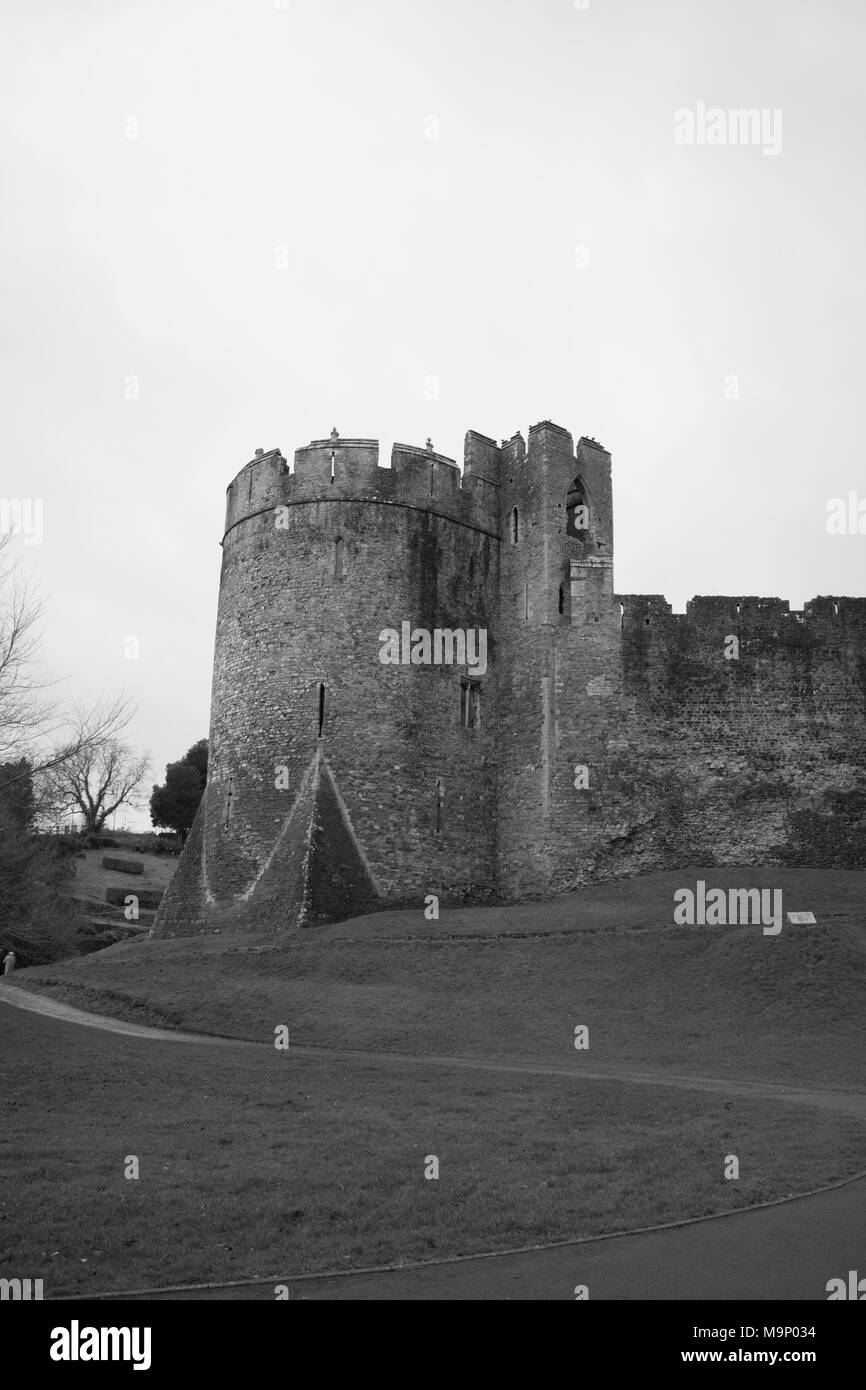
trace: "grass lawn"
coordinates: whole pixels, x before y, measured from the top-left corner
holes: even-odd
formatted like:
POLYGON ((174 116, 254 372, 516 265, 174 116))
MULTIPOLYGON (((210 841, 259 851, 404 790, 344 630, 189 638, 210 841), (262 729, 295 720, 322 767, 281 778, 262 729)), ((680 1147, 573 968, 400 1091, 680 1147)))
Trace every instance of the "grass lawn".
MULTIPOLYGON (((741 1206, 807 1188, 862 1168, 863 1125, 847 1117, 814 1113, 804 1107, 733 1100, 609 1082, 463 1073, 305 1059, 273 1049, 215 1048, 129 1039, 47 1019, 0 1006, 0 1045, 4 1055, 0 1276, 44 1278, 46 1296, 289 1274, 473 1252, 637 1226, 741 1206), (727 1154, 740 1158, 739 1181, 722 1179, 727 1154), (439 1181, 423 1178, 427 1155, 440 1159, 439 1181), (123 1177, 128 1155, 139 1159, 139 1180, 123 1177)), ((319 954, 306 979, 339 979, 319 954)), ((241 972, 244 1006, 252 1013, 255 977, 241 972)), ((258 1004, 260 1029, 273 1026, 274 1012, 258 1004)), ((350 995, 342 993, 330 1016, 337 1020, 350 995)), ((432 1004, 423 1028, 435 1029, 436 1006, 432 1004)), ((197 982, 207 996, 211 976, 197 982)))
POLYGON ((61 964, 20 972, 14 982, 88 1009, 138 1021, 259 1040, 271 1038, 276 1023, 288 1023, 293 1042, 324 1046, 546 1061, 571 1059, 575 1024, 589 1026, 591 1063, 665 1068, 687 1074, 798 1083, 848 1090, 866 1087, 866 876, 865 872, 694 868, 599 886, 544 904, 443 912, 439 921, 427 922, 422 911, 385 913, 327 927, 273 936, 207 936, 169 941, 139 940, 61 964), (813 910, 819 923, 814 927, 784 925, 778 937, 764 937, 760 927, 673 927, 674 888, 694 885, 698 877, 711 886, 781 886, 785 911, 813 910))
POLYGON ((105 903, 105 890, 110 887, 127 889, 131 893, 135 893, 137 889, 165 889, 176 869, 178 860, 174 856, 130 851, 124 848, 112 849, 86 849, 72 859, 75 871, 71 888, 74 898, 105 903), (105 857, 128 859, 144 865, 144 871, 141 876, 128 874, 104 868, 102 862, 105 857))

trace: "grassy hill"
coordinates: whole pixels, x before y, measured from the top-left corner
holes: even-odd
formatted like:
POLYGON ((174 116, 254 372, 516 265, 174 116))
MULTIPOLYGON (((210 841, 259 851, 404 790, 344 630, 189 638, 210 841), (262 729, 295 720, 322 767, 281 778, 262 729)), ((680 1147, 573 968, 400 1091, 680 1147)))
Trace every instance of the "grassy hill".
POLYGON ((155 916, 155 909, 140 906, 138 922, 131 922, 126 919, 123 906, 107 902, 107 891, 113 889, 124 894, 163 893, 177 866, 178 859, 175 854, 154 852, 155 835, 115 831, 111 836, 97 837, 104 842, 98 847, 81 849, 70 858, 73 871, 70 889, 73 900, 79 911, 78 927, 73 943, 77 950, 89 953, 150 930, 155 916), (142 867, 143 872, 132 874, 105 867, 104 859, 129 861, 142 867))
POLYGON ((46 1279, 46 1296, 181 1282, 262 1277, 436 1257, 627 1229, 766 1201, 848 1176, 862 1167, 864 1125, 855 1114, 730 1091, 729 1095, 580 1074, 581 1059, 594 1068, 781 1082, 848 1091, 864 1087, 863 1019, 866 1015, 866 873, 692 869, 593 888, 546 904, 446 912, 427 922, 421 907, 278 936, 211 936, 162 942, 144 936, 76 960, 17 972, 14 984, 117 1017, 261 1041, 261 1048, 216 1048, 116 1036, 0 1007, 0 1047, 14 1060, 4 1085, 6 1163, 15 1174, 15 1201, 0 1203, 8 1266, 46 1279), (785 910, 812 910, 819 923, 765 938, 759 927, 673 927, 673 891, 699 878, 714 886, 782 886, 785 910), (474 1071, 433 1063, 442 1056, 559 1063, 565 1075, 474 1071), (299 1044, 344 1048, 355 1056, 317 1058, 298 1051, 299 1044), (574 1052, 575 1025, 590 1027, 589 1053, 574 1052), (363 1056, 363 1050, 415 1054, 417 1063, 363 1056), (732 1153, 741 1164, 738 1181, 724 1181, 723 1164, 732 1153), (289 1025, 290 1050, 274 1049, 274 1028, 289 1025), (424 1178, 429 1155, 440 1160, 439 1179, 424 1178), (138 1181, 123 1176, 130 1155, 141 1165, 138 1181))
POLYGON ((589 1026, 591 1063, 669 1068, 687 1074, 854 1088, 866 1085, 866 1049, 862 1048, 866 994, 866 872, 691 868, 588 889, 549 903, 443 912, 439 921, 426 921, 421 905, 416 912, 391 912, 285 935, 206 936, 166 942, 142 939, 73 961, 20 973, 16 983, 92 1010, 144 1022, 256 1040, 272 1039, 275 1024, 286 1023, 294 1043, 475 1057, 556 1060, 572 1057, 575 1025, 589 1026), (814 927, 784 925, 778 937, 765 937, 759 927, 673 927, 673 892, 702 878, 711 886, 781 886, 785 911, 811 910, 818 920, 814 927))
MULTIPOLYGON (((862 1168, 863 1125, 852 1118, 788 1105, 562 1077, 513 1076, 385 1066, 373 1060, 314 1060, 269 1047, 236 1049, 149 1042, 72 1026, 0 1006, 0 1046, 13 1063, 4 1080, 4 1169, 10 1180, 0 1198, 3 1237, 0 1275, 44 1277, 46 1298, 178 1283, 264 1277, 440 1257, 620 1230, 735 1208, 804 1190, 862 1168), (726 1154, 739 1155, 739 1181, 723 1180, 726 1154), (425 1181, 425 1159, 434 1154, 440 1162, 439 1179, 425 1181), (130 1156, 140 1164, 136 1181, 123 1176, 130 1156)), ((575 1250, 572 1284, 580 1278, 581 1251, 575 1250)), ((828 1270, 816 1270, 816 1287, 823 1289, 828 1270)))
POLYGON ((105 890, 109 887, 129 887, 134 891, 135 887, 154 888, 164 890, 171 878, 177 865, 177 858, 167 855, 160 855, 128 848, 122 843, 118 849, 90 849, 82 851, 75 859, 74 893, 77 898, 105 903, 105 890), (141 862, 144 867, 143 875, 130 875, 103 867, 102 860, 107 857, 125 859, 141 862))

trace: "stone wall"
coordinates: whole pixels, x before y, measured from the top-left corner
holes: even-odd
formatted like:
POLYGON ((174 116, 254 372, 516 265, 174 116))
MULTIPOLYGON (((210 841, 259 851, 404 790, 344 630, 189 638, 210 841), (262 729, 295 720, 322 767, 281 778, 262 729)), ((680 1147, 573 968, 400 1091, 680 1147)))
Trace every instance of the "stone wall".
POLYGON ((481 478, 463 487, 456 464, 428 451, 395 446, 391 469, 378 468, 374 441, 323 441, 298 452, 292 474, 276 452, 254 460, 230 486, 215 649, 208 788, 201 841, 203 910, 187 903, 188 927, 178 904, 159 919, 158 930, 199 930, 233 904, 249 920, 287 926, 305 920, 340 914, 337 904, 421 903, 429 892, 451 901, 492 896, 495 879, 495 728, 485 701, 480 729, 460 728, 461 670, 453 665, 383 665, 379 659, 384 629, 487 629, 489 662, 494 666, 498 569, 494 482, 481 478), (316 761, 321 752, 327 761, 324 782, 316 761))
POLYGON ((682 865, 783 864, 846 867, 866 866, 866 600, 820 599, 793 615, 781 599, 695 598, 679 616, 659 596, 616 597, 610 622, 572 628, 560 643, 557 718, 559 756, 550 827, 542 852, 554 862, 551 889, 559 891, 593 880, 682 865), (589 790, 574 788, 574 764, 589 765, 589 790))
MULTIPOLYGON (((589 646, 611 623, 613 542, 610 455, 594 441, 581 440, 575 450, 571 434, 548 421, 530 429, 527 451, 519 436, 503 449, 501 500, 501 660, 497 675, 500 731, 498 774, 499 847, 498 886, 506 897, 549 893, 558 867, 551 849, 562 770, 560 753, 568 739, 561 725, 561 689, 581 648, 576 642, 562 644, 565 635, 589 626, 589 646), (588 526, 570 535, 567 527, 568 502, 578 481, 588 512, 588 526)), ((582 681, 583 652, 572 670, 582 681)))
POLYGON ((795 614, 779 599, 695 598, 681 616, 660 596, 616 596, 613 585, 613 512, 610 456, 601 445, 546 421, 502 444, 470 430, 462 470, 431 449, 395 444, 389 468, 380 467, 377 441, 331 437, 297 450, 292 469, 278 450, 258 453, 229 486, 215 651, 208 791, 154 929, 161 935, 243 927, 285 929, 400 903, 420 908, 429 892, 448 902, 541 897, 586 883, 662 867, 782 863, 850 867, 866 865, 866 599, 817 599, 795 614), (380 634, 408 622, 416 629, 487 630, 489 667, 481 680, 481 727, 462 727, 460 686, 465 667, 380 663, 380 634), (588 786, 574 786, 578 768, 587 768, 588 786))

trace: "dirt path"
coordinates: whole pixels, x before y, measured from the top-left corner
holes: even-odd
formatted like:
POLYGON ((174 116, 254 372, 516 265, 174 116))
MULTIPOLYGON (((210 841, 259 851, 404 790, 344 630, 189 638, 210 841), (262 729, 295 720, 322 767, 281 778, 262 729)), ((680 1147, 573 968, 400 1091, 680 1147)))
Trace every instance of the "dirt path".
MULTIPOLYGON (((381 1051, 315 1047, 290 1044, 290 1051, 294 1056, 319 1059, 376 1061, 389 1066, 428 1067, 524 1075, 562 1076, 574 1080, 603 1080, 634 1084, 667 1087, 805 1105, 866 1119, 866 1093, 815 1089, 734 1078, 708 1078, 654 1070, 643 1070, 621 1065, 586 1064, 578 1052, 571 1066, 517 1059, 496 1061, 462 1056, 419 1055, 381 1051)), ((154 1028, 83 1011, 53 999, 0 982, 0 1001, 65 1022, 158 1042, 227 1047, 264 1047, 272 1044, 154 1028)))
POLYGON ((0 982, 0 1002, 61 1021, 133 1037, 138 1037, 160 1042, 194 1043, 212 1046, 260 1046, 255 1043, 206 1035, 154 1028, 80 1010, 52 998, 0 982))

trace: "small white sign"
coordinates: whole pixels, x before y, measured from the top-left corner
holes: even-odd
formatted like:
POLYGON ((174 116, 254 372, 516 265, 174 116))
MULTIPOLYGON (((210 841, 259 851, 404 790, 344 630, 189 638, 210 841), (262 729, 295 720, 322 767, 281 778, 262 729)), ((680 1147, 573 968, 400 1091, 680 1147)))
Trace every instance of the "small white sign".
POLYGON ((796 925, 816 925, 816 918, 812 912, 789 912, 787 915, 789 923, 796 925))

